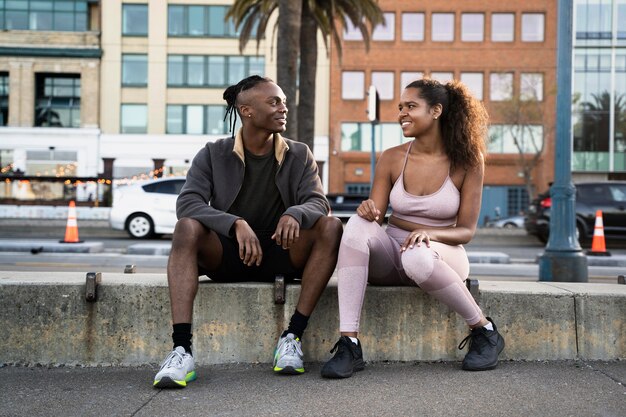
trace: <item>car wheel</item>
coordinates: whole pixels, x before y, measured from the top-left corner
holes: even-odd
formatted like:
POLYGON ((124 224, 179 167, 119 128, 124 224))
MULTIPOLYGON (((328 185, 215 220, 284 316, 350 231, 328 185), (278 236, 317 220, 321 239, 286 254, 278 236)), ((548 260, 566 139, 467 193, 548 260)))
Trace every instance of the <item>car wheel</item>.
POLYGON ((575 234, 576 232, 576 237, 580 245, 581 245, 586 241, 586 237, 585 235, 583 226, 579 223, 576 223, 576 229, 575 234))
POLYGON ((513 229, 517 228, 517 225, 514 223, 512 223, 508 222, 510 223, 506 223, 502 226, 506 229, 513 229))
POLYGON ((138 239, 146 239, 152 237, 154 234, 154 225, 152 219, 147 215, 143 213, 138 213, 132 215, 127 222, 127 230, 131 237, 138 239))

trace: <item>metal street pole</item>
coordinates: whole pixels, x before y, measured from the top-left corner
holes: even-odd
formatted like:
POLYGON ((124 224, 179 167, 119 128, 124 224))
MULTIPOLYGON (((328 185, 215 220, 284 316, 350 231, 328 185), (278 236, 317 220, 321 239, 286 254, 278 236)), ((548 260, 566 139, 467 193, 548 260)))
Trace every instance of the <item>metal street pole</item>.
POLYGON ((550 191, 552 203, 550 215, 550 235, 545 251, 539 258, 539 281, 588 282, 587 258, 583 252, 576 237, 575 218, 575 188, 571 180, 571 167, 572 145, 571 131, 572 85, 572 50, 573 0, 558 0, 557 56, 557 84, 555 162, 555 179, 550 191))
POLYGON ((379 120, 380 99, 375 86, 371 84, 368 90, 368 104, 367 111, 368 119, 371 123, 371 136, 370 177, 370 193, 373 186, 373 182, 374 178, 376 161, 375 138, 375 126, 379 120))

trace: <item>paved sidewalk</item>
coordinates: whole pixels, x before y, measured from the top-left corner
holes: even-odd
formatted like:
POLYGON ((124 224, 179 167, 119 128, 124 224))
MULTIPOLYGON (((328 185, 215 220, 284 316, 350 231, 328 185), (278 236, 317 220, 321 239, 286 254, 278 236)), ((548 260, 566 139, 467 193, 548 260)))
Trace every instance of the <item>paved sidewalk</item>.
POLYGON ((505 361, 494 371, 473 373, 461 371, 459 362, 433 363, 386 363, 368 364, 365 370, 346 380, 324 380, 319 375, 320 364, 307 364, 307 373, 301 376, 273 376, 269 364, 216 366, 198 368, 198 379, 183 390, 155 390, 150 385, 156 370, 151 368, 82 368, 0 367, 0 416, 244 416, 440 416, 609 417, 626 416, 626 361, 598 362, 568 361, 544 362, 515 362, 505 361))

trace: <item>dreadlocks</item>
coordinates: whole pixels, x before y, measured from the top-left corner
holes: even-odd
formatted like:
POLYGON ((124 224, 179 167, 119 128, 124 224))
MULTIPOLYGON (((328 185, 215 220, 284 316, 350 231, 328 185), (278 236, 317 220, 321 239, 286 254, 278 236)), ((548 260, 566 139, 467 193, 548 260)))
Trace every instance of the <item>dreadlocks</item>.
POLYGON ((224 120, 225 122, 228 117, 229 123, 229 130, 234 138, 235 134, 234 130, 236 124, 238 111, 237 106, 237 97, 241 92, 252 88, 261 83, 268 82, 273 82, 271 79, 257 75, 252 75, 242 80, 236 84, 228 87, 223 94, 223 98, 227 104, 224 120))

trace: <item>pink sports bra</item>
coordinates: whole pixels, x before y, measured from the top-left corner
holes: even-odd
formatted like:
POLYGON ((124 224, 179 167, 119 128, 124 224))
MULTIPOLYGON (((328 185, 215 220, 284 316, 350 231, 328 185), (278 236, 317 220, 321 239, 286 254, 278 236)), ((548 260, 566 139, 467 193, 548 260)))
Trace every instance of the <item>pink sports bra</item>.
POLYGON ((405 190, 404 183, 404 173, 412 143, 412 141, 406 153, 402 170, 390 193, 389 201, 393 210, 392 215, 400 219, 427 226, 440 227, 445 227, 453 225, 456 223, 460 202, 460 193, 448 175, 439 190, 432 194, 421 196, 412 195, 405 190))

